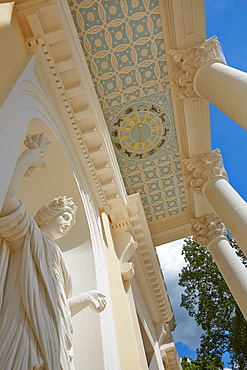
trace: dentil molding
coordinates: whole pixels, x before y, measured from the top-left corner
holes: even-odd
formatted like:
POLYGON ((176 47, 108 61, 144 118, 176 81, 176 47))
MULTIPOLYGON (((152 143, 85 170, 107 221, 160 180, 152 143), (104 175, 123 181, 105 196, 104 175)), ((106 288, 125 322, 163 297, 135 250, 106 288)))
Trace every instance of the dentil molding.
POLYGON ((30 54, 35 54, 38 63, 47 74, 47 79, 52 87, 53 97, 57 104, 62 105, 67 129, 83 160, 83 164, 86 165, 99 207, 107 206, 114 209, 127 202, 127 196, 120 174, 104 119, 91 79, 86 63, 75 29, 68 6, 66 1, 50 0, 17 0, 16 7, 28 50, 30 54))

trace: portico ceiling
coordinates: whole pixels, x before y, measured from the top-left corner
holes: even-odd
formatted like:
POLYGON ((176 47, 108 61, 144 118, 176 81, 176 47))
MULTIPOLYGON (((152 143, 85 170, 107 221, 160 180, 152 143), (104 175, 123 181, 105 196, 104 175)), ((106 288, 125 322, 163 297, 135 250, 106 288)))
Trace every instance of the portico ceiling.
POLYGON ((102 109, 125 185, 128 194, 140 193, 147 220, 152 221, 185 211, 187 207, 180 157, 174 120, 164 41, 160 13, 159 3, 155 0, 78 0, 69 2, 70 9, 98 97, 102 109))
MULTIPOLYGON (((170 50, 185 50, 191 43, 205 40, 204 0, 72 0, 32 1, 18 0, 16 7, 28 49, 35 54, 50 84, 51 96, 62 104, 63 122, 67 122, 66 129, 75 147, 81 164, 86 171, 91 185, 91 190, 99 208, 103 207, 115 224, 124 222, 131 223, 133 230, 144 229, 150 231, 154 245, 159 245, 191 234, 190 219, 213 211, 206 199, 195 193, 189 193, 185 185, 181 163, 183 159, 194 157, 211 150, 208 102, 203 99, 196 98, 180 100, 176 99, 178 90, 175 83, 170 77, 173 70, 173 63, 169 54, 170 50), (136 199, 139 207, 132 207, 132 200, 136 199), (137 197, 133 193, 140 193, 142 207, 137 197), (147 218, 149 230, 145 225, 147 218), (125 188, 130 196, 126 197, 125 188)), ((140 246, 144 235, 137 237, 140 246)))

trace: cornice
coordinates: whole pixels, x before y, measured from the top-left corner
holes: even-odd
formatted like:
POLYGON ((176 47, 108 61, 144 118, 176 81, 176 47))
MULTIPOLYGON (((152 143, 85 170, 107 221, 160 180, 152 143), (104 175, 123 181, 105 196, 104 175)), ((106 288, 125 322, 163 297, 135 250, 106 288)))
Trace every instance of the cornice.
POLYGON ((55 0, 24 1, 18 0, 16 6, 21 25, 26 39, 26 43, 30 53, 35 54, 39 64, 48 71, 48 78, 52 83, 52 87, 64 110, 69 133, 72 141, 77 147, 80 157, 89 174, 90 183, 94 189, 99 208, 107 205, 110 210, 127 203, 127 196, 103 116, 91 79, 85 59, 80 45, 67 2, 55 0))
POLYGON ((173 341, 172 342, 164 344, 160 347, 161 354, 163 362, 168 368, 174 370, 179 369, 183 370, 182 369, 176 348, 176 347, 173 341))

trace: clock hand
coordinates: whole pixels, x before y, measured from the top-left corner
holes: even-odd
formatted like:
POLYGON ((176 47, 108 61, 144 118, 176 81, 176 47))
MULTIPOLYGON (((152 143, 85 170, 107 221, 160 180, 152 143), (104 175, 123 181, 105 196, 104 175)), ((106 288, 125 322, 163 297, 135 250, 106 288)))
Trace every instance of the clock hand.
POLYGON ((138 124, 139 128, 140 138, 140 142, 141 144, 143 140, 142 135, 142 124, 140 124, 142 123, 138 124))

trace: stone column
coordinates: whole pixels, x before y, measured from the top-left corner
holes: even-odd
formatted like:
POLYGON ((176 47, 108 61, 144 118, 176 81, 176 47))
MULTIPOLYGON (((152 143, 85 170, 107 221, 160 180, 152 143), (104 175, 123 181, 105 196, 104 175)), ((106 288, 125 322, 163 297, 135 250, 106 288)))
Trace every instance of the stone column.
POLYGON ((247 129, 247 106, 246 102, 247 88, 247 73, 238 70, 227 66, 220 44, 216 36, 214 36, 209 39, 201 43, 194 43, 185 50, 170 50, 169 54, 171 55, 175 63, 175 68, 172 76, 179 86, 179 90, 177 96, 182 99, 187 98, 204 98, 213 104, 244 128, 247 129))
POLYGON ((188 181, 188 188, 193 191, 207 198, 219 216, 246 256, 247 256, 247 204, 228 182, 226 172, 222 164, 222 157, 219 149, 217 149, 208 154, 202 154, 195 158, 183 160, 185 168, 185 175, 188 181))
POLYGON ((193 239, 199 244, 207 248, 207 249, 211 254, 232 294, 247 321, 247 270, 229 243, 226 237, 226 228, 216 213, 213 214, 204 216, 200 218, 191 220, 193 239))

